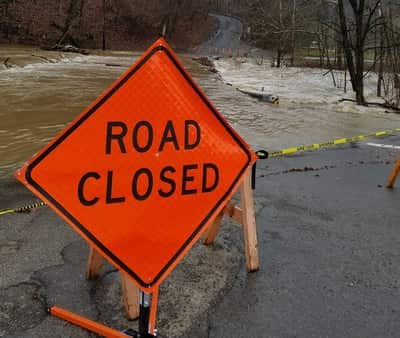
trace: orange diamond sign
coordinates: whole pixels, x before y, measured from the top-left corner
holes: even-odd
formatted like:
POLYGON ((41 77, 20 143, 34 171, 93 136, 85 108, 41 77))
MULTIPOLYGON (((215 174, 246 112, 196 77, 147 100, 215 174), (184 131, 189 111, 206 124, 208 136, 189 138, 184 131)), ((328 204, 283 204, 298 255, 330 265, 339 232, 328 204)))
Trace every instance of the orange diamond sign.
POLYGON ((141 289, 150 291, 161 283, 195 242, 237 189, 245 172, 255 161, 256 155, 218 112, 195 83, 164 39, 159 39, 148 51, 62 132, 20 170, 16 173, 16 177, 41 198, 114 265, 129 275, 141 289))

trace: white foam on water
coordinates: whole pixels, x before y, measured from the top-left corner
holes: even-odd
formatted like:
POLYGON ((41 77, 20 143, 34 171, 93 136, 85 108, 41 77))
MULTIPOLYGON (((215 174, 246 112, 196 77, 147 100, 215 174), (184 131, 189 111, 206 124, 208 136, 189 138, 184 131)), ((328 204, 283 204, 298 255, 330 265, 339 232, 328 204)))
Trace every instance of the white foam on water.
POLYGON ((68 124, 57 124, 53 125, 45 125, 36 127, 36 128, 41 129, 47 130, 48 129, 60 129, 66 126, 68 124))
MULTIPOLYGON (((345 94, 343 88, 335 88, 333 84, 332 76, 327 69, 312 68, 282 67, 281 68, 271 67, 270 63, 265 62, 261 65, 256 64, 253 60, 249 59, 248 61, 239 63, 234 61, 234 59, 220 59, 215 61, 216 67, 220 73, 224 82, 230 83, 234 86, 244 89, 259 91, 263 89, 264 92, 274 94, 279 96, 282 104, 289 103, 300 106, 311 104, 317 107, 323 105, 331 110, 346 113, 350 112, 362 114, 370 112, 382 111, 382 108, 359 106, 352 102, 347 101, 343 102, 338 101, 342 99, 353 99, 354 95, 351 89, 351 84, 348 77, 347 90, 345 94)), ((365 96, 367 100, 378 102, 383 102, 381 98, 375 97, 377 77, 375 73, 368 73, 365 79, 365 96)), ((334 71, 335 77, 337 82, 341 82, 343 87, 344 79, 344 72, 334 71)))
MULTIPOLYGON (((41 75, 66 67, 72 69, 94 69, 103 68, 107 71, 113 71, 112 68, 117 68, 121 69, 128 68, 135 60, 138 56, 133 54, 129 56, 123 53, 109 56, 93 55, 80 55, 63 53, 57 58, 46 57, 49 61, 39 57, 32 58, 32 62, 25 65, 17 65, 10 62, 11 66, 9 69, 4 66, 0 69, 0 80, 12 80, 9 76, 20 74, 28 74, 37 72, 41 75)), ((66 74, 62 74, 59 76, 67 76, 66 74)))

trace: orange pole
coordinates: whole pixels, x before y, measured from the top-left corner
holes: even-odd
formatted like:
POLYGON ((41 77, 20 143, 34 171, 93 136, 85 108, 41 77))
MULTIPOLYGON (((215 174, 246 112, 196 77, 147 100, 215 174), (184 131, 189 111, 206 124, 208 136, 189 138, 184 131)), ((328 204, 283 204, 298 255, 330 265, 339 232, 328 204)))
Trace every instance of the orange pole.
POLYGON ((89 331, 100 335, 109 338, 126 338, 127 335, 91 320, 56 306, 54 306, 49 309, 49 313, 54 316, 78 326, 83 328, 89 331))
POLYGON ((388 180, 386 188, 393 188, 394 183, 400 171, 400 160, 398 160, 395 165, 391 174, 388 180))

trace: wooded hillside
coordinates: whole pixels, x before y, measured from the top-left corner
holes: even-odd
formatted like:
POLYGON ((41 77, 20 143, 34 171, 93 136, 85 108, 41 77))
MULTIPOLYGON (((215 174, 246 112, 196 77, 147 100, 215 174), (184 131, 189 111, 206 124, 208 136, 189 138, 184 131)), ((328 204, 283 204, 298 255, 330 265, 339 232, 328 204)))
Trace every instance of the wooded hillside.
POLYGON ((0 0, 0 42, 7 43, 20 43, 50 46, 57 44, 72 44, 81 48, 123 49, 142 48, 150 43, 164 30, 170 42, 178 49, 187 49, 195 46, 206 39, 216 28, 216 21, 207 15, 212 1, 171 0, 38 0, 0 0))

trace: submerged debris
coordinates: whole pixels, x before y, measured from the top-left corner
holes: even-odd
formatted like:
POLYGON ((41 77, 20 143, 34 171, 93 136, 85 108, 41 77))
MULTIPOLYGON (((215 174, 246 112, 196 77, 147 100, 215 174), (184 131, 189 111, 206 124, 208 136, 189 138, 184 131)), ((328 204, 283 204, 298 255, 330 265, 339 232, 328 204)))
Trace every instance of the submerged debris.
POLYGON ((3 62, 6 69, 8 69, 14 67, 13 65, 9 63, 10 57, 7 57, 4 62, 3 62))
POLYGON ((55 45, 51 47, 42 47, 42 49, 46 50, 55 51, 68 52, 72 53, 76 53, 85 55, 89 55, 89 51, 86 50, 69 44, 63 45, 55 44, 57 45, 55 45))
POLYGON ((217 74, 219 74, 219 72, 216 68, 212 59, 208 57, 202 56, 203 57, 199 57, 193 58, 191 59, 206 67, 208 71, 217 74))
POLYGON ((205 57, 201 57, 193 58, 194 61, 196 61, 202 65, 209 67, 214 67, 214 65, 211 59, 207 57, 203 56, 205 57))

